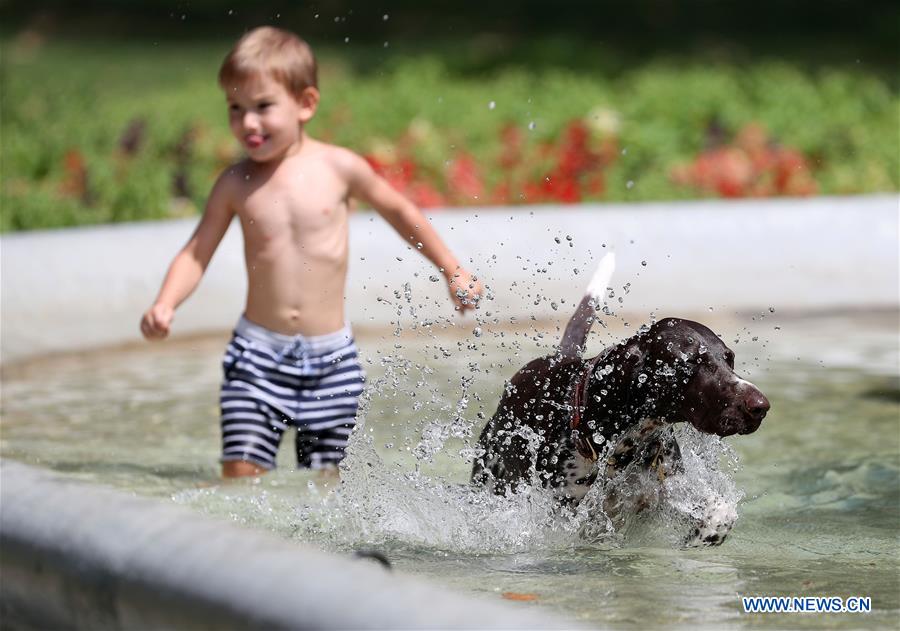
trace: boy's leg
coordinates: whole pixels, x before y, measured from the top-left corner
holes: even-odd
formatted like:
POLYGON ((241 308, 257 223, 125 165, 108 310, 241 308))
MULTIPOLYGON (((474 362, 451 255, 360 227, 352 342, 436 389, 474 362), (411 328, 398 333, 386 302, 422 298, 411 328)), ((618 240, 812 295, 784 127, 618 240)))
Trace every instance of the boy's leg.
POLYGON ((347 445, 355 424, 355 408, 352 415, 336 420, 337 426, 324 428, 315 426, 318 424, 297 427, 296 446, 298 466, 320 470, 329 470, 336 475, 338 463, 344 458, 347 445))
POLYGON ((250 461, 226 461, 222 463, 222 478, 234 478, 254 476, 260 476, 269 470, 250 461))
POLYGON ((281 415, 259 399, 259 393, 234 387, 234 382, 230 382, 231 388, 224 386, 221 394, 222 478, 231 478, 260 475, 275 468, 275 460, 282 435, 287 426, 284 418, 275 418, 281 415))
POLYGON ((365 376, 358 359, 358 352, 352 337, 346 337, 336 349, 330 349, 312 360, 312 366, 318 370, 316 377, 302 393, 298 407, 296 446, 298 466, 322 470, 329 469, 337 474, 337 465, 344 457, 349 438, 355 426, 358 407, 358 398, 362 394, 365 376))
POLYGON ((318 470, 315 483, 320 489, 326 490, 335 488, 340 485, 341 482, 340 471, 337 465, 329 465, 318 470))
POLYGON ((220 391, 220 400, 222 443, 222 478, 257 476, 275 467, 275 459, 283 433, 287 426, 284 412, 279 409, 281 402, 278 396, 272 393, 271 372, 269 365, 261 364, 256 354, 250 350, 254 343, 236 333, 227 349, 223 364, 224 375, 220 391))

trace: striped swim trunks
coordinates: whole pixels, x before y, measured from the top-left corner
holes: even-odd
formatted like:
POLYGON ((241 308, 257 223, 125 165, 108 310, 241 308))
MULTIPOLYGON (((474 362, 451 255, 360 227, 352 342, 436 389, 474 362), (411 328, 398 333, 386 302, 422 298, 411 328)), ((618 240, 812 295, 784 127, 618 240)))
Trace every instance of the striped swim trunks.
POLYGON ((365 377, 358 360, 358 353, 349 326, 335 333, 318 336, 286 335, 273 332, 242 317, 238 323, 223 359, 223 380, 220 392, 221 421, 223 446, 222 461, 249 461, 272 470, 283 433, 290 426, 297 427, 296 448, 298 467, 317 469, 338 463, 342 458, 353 428, 365 377))

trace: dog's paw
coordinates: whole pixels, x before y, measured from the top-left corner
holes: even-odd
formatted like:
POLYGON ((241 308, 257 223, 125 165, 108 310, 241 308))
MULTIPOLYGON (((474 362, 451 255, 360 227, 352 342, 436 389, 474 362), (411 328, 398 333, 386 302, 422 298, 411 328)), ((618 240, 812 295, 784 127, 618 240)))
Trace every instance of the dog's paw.
POLYGON ((708 506, 703 517, 696 522, 692 531, 685 541, 685 547, 693 547, 716 546, 722 544, 730 532, 737 518, 737 513, 733 506, 717 501, 708 506))

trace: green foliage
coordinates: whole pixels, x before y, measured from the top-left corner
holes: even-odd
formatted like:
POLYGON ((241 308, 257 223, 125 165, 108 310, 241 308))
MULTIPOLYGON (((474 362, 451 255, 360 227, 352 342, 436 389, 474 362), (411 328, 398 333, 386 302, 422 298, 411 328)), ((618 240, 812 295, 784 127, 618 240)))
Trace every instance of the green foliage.
MULTIPOLYGON (((408 133, 418 138, 413 152, 423 171, 437 173, 462 149, 474 156, 490 186, 501 180, 499 130, 509 122, 525 130, 530 146, 553 140, 572 119, 596 119, 618 138, 619 155, 606 172, 606 190, 598 199, 610 201, 677 199, 698 195, 673 183, 670 174, 673 166, 690 160, 704 148, 712 122, 731 133, 751 122, 759 122, 777 141, 796 148, 811 158, 814 176, 823 195, 897 190, 900 185, 897 118, 899 95, 882 76, 864 69, 825 67, 810 70, 774 60, 719 65, 681 59, 640 62, 609 76, 583 69, 509 67, 480 74, 455 74, 446 55, 395 56, 367 71, 353 70, 344 60, 367 51, 320 51, 322 102, 310 133, 367 154, 382 140, 393 143, 408 133)), ((161 218, 200 208, 217 173, 238 156, 238 145, 229 135, 223 99, 215 81, 217 66, 230 43, 146 43, 28 42, 3 41, 4 64, 0 94, 0 163, 2 167, 0 229, 6 231, 161 218), (144 126, 136 152, 122 150, 121 138, 137 120, 144 126), (178 174, 189 192, 189 204, 172 204, 178 174)), ((597 69, 616 65, 593 50, 597 69)))

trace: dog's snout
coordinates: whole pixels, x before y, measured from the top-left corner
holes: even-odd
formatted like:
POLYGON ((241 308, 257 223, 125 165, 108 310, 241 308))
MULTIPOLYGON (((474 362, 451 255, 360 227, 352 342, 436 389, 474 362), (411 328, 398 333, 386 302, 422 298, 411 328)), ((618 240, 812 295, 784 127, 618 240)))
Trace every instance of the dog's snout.
POLYGON ((745 396, 744 401, 744 407, 746 412, 755 420, 762 420, 770 408, 770 404, 767 398, 759 391, 754 389, 745 396))

